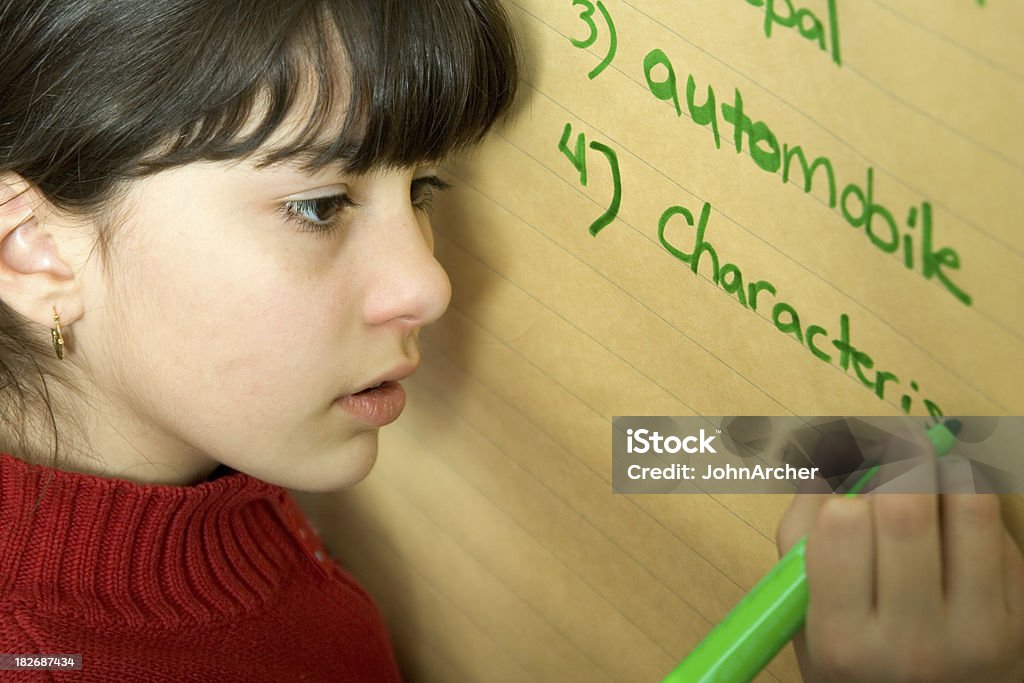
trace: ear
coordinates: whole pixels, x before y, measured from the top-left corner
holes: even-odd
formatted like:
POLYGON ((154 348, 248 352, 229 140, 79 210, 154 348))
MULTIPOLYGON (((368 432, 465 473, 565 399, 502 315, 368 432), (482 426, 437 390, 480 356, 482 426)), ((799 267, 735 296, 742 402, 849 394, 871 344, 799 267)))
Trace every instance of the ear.
POLYGON ((75 275, 71 267, 62 259, 50 230, 57 225, 53 222, 57 213, 41 193, 17 174, 0 172, 0 300, 29 320, 52 328, 54 307, 60 313, 62 326, 81 317, 81 304, 73 293, 75 288, 75 275))

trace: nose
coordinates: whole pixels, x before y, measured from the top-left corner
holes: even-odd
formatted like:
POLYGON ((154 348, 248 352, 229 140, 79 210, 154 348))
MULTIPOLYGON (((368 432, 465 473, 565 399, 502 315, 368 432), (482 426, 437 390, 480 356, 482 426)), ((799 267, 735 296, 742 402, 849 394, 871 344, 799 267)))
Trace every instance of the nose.
POLYGON ((418 328, 436 321, 447 309, 451 296, 451 285, 446 272, 434 256, 429 225, 425 218, 419 217, 411 205, 393 210, 384 220, 386 225, 378 225, 366 292, 364 317, 367 323, 373 325, 397 324, 409 328, 418 328))

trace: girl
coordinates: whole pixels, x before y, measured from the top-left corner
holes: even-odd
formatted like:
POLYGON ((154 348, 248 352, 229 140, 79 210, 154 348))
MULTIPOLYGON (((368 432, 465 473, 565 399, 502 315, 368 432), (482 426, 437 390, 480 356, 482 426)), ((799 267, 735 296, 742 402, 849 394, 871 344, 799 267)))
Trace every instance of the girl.
MULTIPOLYGON (((379 613, 370 597, 331 559, 284 488, 331 492, 360 482, 375 462, 378 429, 397 418, 405 402, 400 384, 418 365, 417 331, 442 315, 450 298, 447 278, 432 256, 429 209, 435 194, 446 187, 438 172, 446 157, 478 141, 512 106, 517 82, 516 47, 498 0, 253 0, 241 3, 200 0, 0 0, 0 405, 0 654, 83 654, 79 680, 395 681, 400 677, 379 613)), ((952 629, 926 641, 961 680, 995 680, 992 672, 1019 672, 1020 616, 1004 617, 993 602, 970 613, 986 647, 962 655, 945 645, 952 629)), ((847 628, 842 650, 830 649, 835 623, 810 620, 808 676, 843 674, 842 680, 882 680, 844 652, 880 663, 893 653, 883 640, 847 628)), ((858 508, 824 512, 803 503, 785 523, 790 537, 815 525, 808 551, 828 558, 832 536, 878 534, 858 508)), ((948 512, 1002 541, 998 516, 963 505, 948 512)), ((834 568, 809 560, 812 587, 834 568)), ((937 559, 924 551, 911 565, 933 573, 937 559)), ((1020 571, 1008 559, 1007 587, 1020 591, 1020 571)), ((891 680, 916 680, 914 672, 890 667, 891 680)))
POLYGON ((5 0, 0 3, 0 310, 0 416, 0 653, 81 653, 83 680, 391 681, 399 678, 379 613, 368 595, 330 559, 283 486, 318 492, 345 488, 364 478, 376 459, 377 429, 397 418, 405 401, 400 383, 418 365, 417 332, 446 310, 449 280, 432 255, 428 213, 433 196, 445 187, 437 172, 444 157, 475 142, 511 107, 517 81, 514 42, 498 0, 247 0, 5 0))

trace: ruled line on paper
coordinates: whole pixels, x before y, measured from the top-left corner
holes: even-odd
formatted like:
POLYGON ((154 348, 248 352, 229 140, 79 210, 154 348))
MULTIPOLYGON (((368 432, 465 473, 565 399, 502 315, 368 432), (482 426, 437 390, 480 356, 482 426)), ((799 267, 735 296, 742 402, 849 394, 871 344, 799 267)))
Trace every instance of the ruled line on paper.
MULTIPOLYGON (((941 367, 963 384, 973 389, 981 396, 1007 413, 1014 412, 999 401, 987 394, 985 390, 950 367, 940 357, 936 356, 878 313, 840 288, 834 283, 783 251, 720 209, 714 210, 731 223, 762 243, 833 290, 833 292, 862 310, 931 360, 937 366, 941 367)), ((573 115, 579 120, 635 159, 684 192, 701 202, 708 201, 690 189, 664 173, 611 136, 578 115, 573 115)), ((566 181, 562 175, 549 167, 528 151, 498 132, 496 135, 507 142, 589 201, 596 203, 577 187, 566 181)), ((978 307, 973 307, 969 310, 991 323, 1019 341, 1024 341, 1024 337, 1018 335, 978 307)), ((637 227, 620 216, 617 220, 635 232, 647 241, 656 244, 652 238, 637 227)), ((533 89, 568 113, 572 112, 546 94, 533 89)), ((771 326, 771 321, 759 311, 754 312, 771 326)), ((463 179, 464 183, 475 191, 482 191, 463 179)), ((497 199, 484 195, 497 205, 502 205, 497 199)), ((508 211, 515 217, 526 222, 523 218, 514 212, 508 211)), ((698 277, 711 282, 707 276, 697 273, 698 277)), ((636 301, 656 314, 652 309, 633 297, 636 301)), ((610 281, 624 292, 629 293, 605 276, 610 281)), ((532 228, 544 234, 539 228, 531 224, 532 228)), ((595 269, 595 274, 604 275, 595 269)))
MULTIPOLYGON (((450 599, 449 594, 439 589, 420 569, 415 563, 406 563, 393 543, 380 536, 363 533, 354 535, 360 551, 368 545, 376 546, 388 555, 387 565, 401 567, 404 575, 412 574, 414 579, 459 617, 472 626, 474 632, 487 641, 495 652, 508 658, 507 662, 501 660, 500 665, 515 669, 520 681, 527 673, 509 651, 492 637, 485 628, 450 599)), ((396 646, 400 660, 404 659, 401 643, 413 641, 418 651, 425 647, 433 658, 440 661, 455 677, 446 680, 471 680, 463 669, 459 659, 430 641, 440 632, 436 627, 412 628, 407 621, 397 618, 388 619, 389 614, 385 614, 386 628, 396 646)), ((380 584, 374 580, 380 570, 377 565, 362 561, 362 553, 341 553, 344 568, 356 577, 378 603, 384 603, 390 596, 389 586, 373 587, 380 584)), ((360 525, 350 525, 345 531, 345 538, 352 540, 353 531, 357 531, 360 525)), ((440 672, 432 671, 435 675, 440 672)))
MULTIPOLYGON (((927 356, 937 365, 941 366, 960 381, 977 390, 979 394, 1008 413, 1012 411, 985 393, 982 389, 965 378, 889 321, 821 275, 774 245, 746 226, 719 209, 714 209, 730 222, 824 284, 832 288, 834 292, 855 305, 927 356)), ((537 89, 531 83, 525 83, 535 92, 611 142, 634 159, 676 187, 701 202, 707 200, 648 162, 617 139, 592 123, 576 114, 546 93, 537 89)), ((576 186, 565 180, 562 174, 550 168, 532 154, 501 133, 494 134, 529 157, 583 197, 598 206, 597 202, 589 197, 576 186)), ((1019 341, 1024 341, 1024 338, 975 305, 971 311, 1019 341)), ((620 218, 623 223, 652 243, 652 239, 630 223, 620 218)), ((810 195, 824 207, 820 198, 810 195)))
MULTIPOLYGON (((659 313, 626 289, 616 283, 603 273, 584 261, 578 256, 552 240, 540 229, 504 204, 472 184, 466 178, 460 178, 460 183, 478 193, 501 210, 508 213, 543 237, 567 255, 575 259, 599 277, 603 279, 635 302, 644 309, 668 325, 677 333, 688 340, 749 384, 790 414, 795 415, 794 411, 764 388, 757 384, 707 347, 699 343, 680 328, 666 319, 659 313)), ((830 364, 833 371, 840 373, 848 381, 858 388, 862 386, 857 379, 838 367, 830 364)), ((1000 405, 971 383, 964 383, 995 405, 1000 405)), ((645 239, 649 239, 637 228, 620 217, 618 220, 645 239)), ((893 407, 899 413, 901 408, 890 399, 879 399, 883 402, 893 407)), ((758 316, 767 326, 772 326, 772 322, 758 312, 758 316)), ((709 283, 711 282, 707 277, 698 273, 698 277, 709 283)), ((453 240, 459 247, 465 251, 465 246, 453 240)), ((560 317, 565 318, 556 312, 551 311, 560 317)), ((518 288, 518 284, 508 281, 518 288)), ((596 342, 604 346, 604 344, 595 339, 596 342)), ((559 177, 562 182, 571 185, 559 177)), ((793 338, 792 343, 799 343, 793 338)), ((947 369, 948 374, 954 374, 947 369)), ((579 189, 573 188, 578 193, 579 189)))
MULTIPOLYGON (((607 674, 605 668, 598 663, 577 640, 574 633, 570 633, 555 623, 524 595, 510 584, 505 577, 457 537, 429 515, 426 509, 407 495, 405 491, 384 472, 379 477, 382 482, 386 482, 428 523, 436 529, 436 533, 445 537, 477 565, 487 571, 510 594, 516 597, 525 608, 540 621, 544 622, 553 632, 557 633, 597 670, 607 674)), ((553 561, 562 566, 572 578, 644 636, 667 656, 672 657, 672 653, 666 651, 662 645, 645 633, 600 591, 596 589, 550 549, 530 531, 526 529, 467 480, 429 445, 425 448, 433 454, 432 461, 444 466, 451 474, 465 484, 464 490, 470 490, 481 504, 488 506, 502 517, 504 522, 516 528, 532 541, 553 561)), ((408 428, 396 423, 393 427, 411 435, 408 428)), ((423 447, 423 439, 413 436, 412 442, 423 447)))
MULTIPOLYGON (((700 414, 682 398, 611 349, 600 342, 589 333, 551 309, 517 284, 498 274, 504 280, 534 302, 545 311, 593 342, 604 351, 619 360, 649 383, 665 392, 670 397, 690 410, 695 416, 700 414)), ((588 402, 584 398, 561 382, 514 347, 501 341, 492 331, 483 326, 466 311, 456 305, 451 305, 450 310, 456 311, 475 326, 494 338, 506 348, 584 406, 611 427, 612 423, 609 417, 588 402)), ((586 461, 578 460, 579 463, 599 477, 609 486, 613 483, 611 477, 590 467, 586 461)), ((743 448, 755 459, 765 466, 769 465, 762 455, 744 445, 743 448)), ((473 258, 485 268, 497 274, 494 270, 468 253, 456 243, 451 242, 471 258, 473 258)), ((801 420, 808 429, 818 429, 790 411, 790 415, 801 420)), ((697 482, 692 485, 703 493, 707 493, 697 482)), ((741 379, 750 380, 730 367, 741 379)), ((796 493, 797 485, 792 483, 792 493, 796 493)), ((757 531, 749 522, 743 520, 748 526, 757 531)), ((770 540, 768 536, 759 531, 761 535, 770 540)), ((571 452, 568 447, 563 445, 567 452, 571 452)), ((444 354, 450 360, 455 360, 444 354)))
MULTIPOLYGON (((624 558, 646 573, 662 588, 675 596, 708 626, 713 626, 717 617, 708 615, 656 575, 651 572, 629 552, 590 520, 588 516, 580 513, 573 505, 536 476, 526 467, 519 463, 513 455, 499 445, 486 433, 453 410, 450 416, 463 424, 492 446, 498 452, 506 456, 505 461, 513 464, 535 483, 577 515, 578 519, 589 526, 605 540, 621 552, 624 558)), ((679 653, 669 652, 629 617, 620 610, 618 606, 604 598, 603 594, 562 560, 551 548, 541 541, 527 529, 506 514, 503 508, 494 504, 486 493, 467 480, 435 450, 431 448, 438 460, 444 462, 447 467, 479 495, 480 499, 492 505, 522 531, 533 538, 540 546, 618 613, 663 650, 668 657, 676 657, 679 653)), ((636 512, 659 527, 674 540, 685 547, 723 579, 734 586, 741 595, 748 589, 740 585, 718 565, 712 562, 683 538, 679 537, 656 517, 637 505, 631 496, 622 496, 627 504, 635 508, 636 512)), ((572 451, 560 444, 558 440, 514 406, 495 394, 489 387, 460 367, 467 376, 503 404, 503 409, 516 414, 525 422, 542 434, 572 458, 572 451)), ((725 512, 765 539, 771 545, 775 545, 773 541, 715 498, 711 497, 725 512)), ((450 406, 444 395, 423 387, 437 405, 450 406)), ((455 361, 441 351, 442 355, 450 362, 455 361)), ((587 464, 573 457, 589 471, 587 464)), ((554 382, 546 373, 538 369, 547 379, 554 382)), ((423 439, 416 438, 414 442, 423 443, 423 439)), ((435 352, 440 351, 431 345, 435 352)))
MULTIPOLYGON (((489 506, 503 517, 505 522, 515 527, 534 542, 577 581, 588 589, 609 608, 658 646, 667 657, 675 656, 658 641, 655 634, 648 633, 617 605, 606 597, 605 593, 580 574, 552 548, 517 520, 474 483, 465 478, 459 470, 438 453, 433 447, 428 447, 434 454, 435 461, 441 463, 469 489, 475 493, 481 504, 489 506)), ((505 457, 504 462, 514 465, 533 482, 575 515, 578 521, 588 526, 605 541, 621 553, 622 557, 632 564, 633 568, 644 573, 656 584, 675 597, 703 621, 703 626, 711 626, 715 623, 670 586, 666 584, 587 517, 579 513, 575 507, 516 460, 514 456, 496 444, 493 439, 460 416, 453 412, 451 417, 464 425, 505 457)), ((742 594, 743 588, 681 539, 673 536, 674 540, 686 546, 712 570, 717 572, 736 587, 742 594)), ((483 567, 494 573, 492 567, 476 556, 453 538, 457 545, 483 567)), ((448 405, 440 394, 426 388, 425 392, 442 405, 448 405)), ((409 432, 415 443, 424 443, 414 432, 409 432)), ((523 602, 540 616, 535 607, 523 602)), ((649 521, 656 521, 654 517, 645 515, 649 521)), ((505 584, 506 588, 515 593, 512 588, 505 584)))
MULTIPOLYGON (((447 539, 469 560, 481 570, 485 571, 497 581, 507 593, 518 601, 528 613, 545 623, 553 632, 561 635, 561 631, 542 615, 487 565, 469 551, 443 527, 427 516, 421 507, 411 500, 401 487, 385 475, 377 475, 375 479, 375 486, 387 489, 391 495, 399 499, 417 515, 423 523, 431 528, 431 537, 447 539)), ((465 619, 524 671, 532 672, 535 677, 539 672, 532 661, 517 656, 516 650, 501 646, 495 639, 490 630, 461 606, 455 603, 444 589, 447 585, 429 578, 415 563, 401 561, 404 556, 396 546, 385 538, 372 539, 387 548, 390 553, 396 556, 404 571, 411 571, 422 581, 438 594, 444 596, 446 601, 465 619)), ((579 648, 578 644, 563 636, 563 640, 594 666, 595 670, 602 671, 600 667, 583 652, 579 648)), ((400 423, 388 428, 393 432, 403 431, 400 423)))
POLYGON ((893 14, 898 17, 907 24, 951 45, 992 68, 1001 71, 1004 75, 1019 81, 1024 85, 1024 73, 1016 72, 1006 65, 953 38, 918 21, 907 14, 893 7, 889 3, 882 0, 869 0, 880 9, 893 14))
POLYGON ((962 139, 988 154, 990 156, 1024 175, 1024 164, 1016 161, 1006 154, 969 135, 923 108, 898 95, 895 91, 885 86, 881 82, 865 73, 852 64, 848 64, 846 68, 852 73, 891 99, 898 102, 907 109, 962 139))
MULTIPOLYGON (((970 307, 981 317, 988 322, 998 328, 1018 341, 1024 341, 1024 335, 1008 326, 997 317, 975 306, 970 307)), ((553 96, 535 87, 531 83, 526 82, 535 92, 540 94, 567 112, 571 114, 604 135, 610 140, 616 140, 613 136, 608 135, 601 129, 595 126, 587 120, 580 117, 567 107, 560 102, 553 96)), ((978 230, 979 233, 989 238, 991 242, 1001 247, 1008 253, 1020 258, 1024 258, 1024 253, 1017 250, 1012 246, 995 237, 995 236, 982 230, 978 230)), ((690 192, 687 189, 677 183, 670 177, 662 173, 626 147, 623 147, 634 157, 639 159, 647 166, 658 172, 658 173, 684 190, 690 192)), ((540 18, 524 10, 524 12, 558 35, 566 36, 540 18)), ((645 86, 634 80, 612 65, 613 69, 624 76, 628 80, 646 91, 645 86)), ((819 205, 826 206, 822 199, 810 193, 805 194, 813 198, 819 205)), ((894 324, 880 318, 878 319, 892 329, 896 329, 894 324)), ((906 187, 911 187, 903 183, 897 176, 891 176, 906 187)), ((791 189, 791 191, 800 191, 795 185, 791 189)), ((974 225, 963 221, 963 225, 968 226, 974 225)), ((888 258, 897 259, 898 257, 889 255, 888 258)), ((683 116, 689 118, 688 114, 684 111, 683 116)), ((831 213, 836 213, 838 209, 833 209, 831 213)), ((668 102, 664 106, 671 106, 668 102)), ((781 187, 788 187, 784 183, 781 187)), ((1005 407, 999 404, 1001 408, 1005 409, 1005 407)), ((855 150, 858 155, 863 156, 855 150)), ((941 206, 939 203, 934 206, 941 206)), ((748 232, 753 233, 747 229, 748 232)), ((942 362, 937 360, 935 362, 942 362)), ((616 141, 616 144, 620 144, 616 141)))
MULTIPOLYGON (((932 362, 964 384, 975 390, 978 394, 1004 411, 1009 410, 1003 402, 994 398, 973 381, 966 379, 964 375, 950 367, 946 361, 929 351, 912 339, 909 335, 898 328, 896 324, 885 318, 879 313, 868 308, 860 301, 848 295, 828 280, 822 277, 802 264, 798 264, 807 272, 811 274, 860 308, 868 312, 871 317, 889 329, 922 354, 930 358, 932 362)), ((979 317, 1014 339, 1021 341, 1023 337, 989 312, 977 307, 972 307, 979 317)), ((718 211, 726 218, 793 263, 797 262, 766 240, 755 234, 750 229, 734 220, 729 215, 718 211)), ((622 146, 628 153, 681 189, 695 196, 693 192, 652 166, 627 147, 622 146)), ((535 89, 535 91, 566 111, 572 113, 570 109, 558 102, 548 94, 535 89)), ((604 135, 604 131, 584 119, 579 119, 596 130, 604 135)), ((620 144, 614 137, 605 135, 606 138, 620 144)), ((550 25, 537 18, 539 22, 551 29, 550 25)), ((815 197, 816 201, 823 204, 819 198, 815 197)), ((556 31, 556 35, 564 35, 556 31)), ((525 12, 535 18, 535 15, 525 12)))
MULTIPOLYGON (((638 298, 633 294, 613 281, 601 272, 549 238, 544 232, 487 194, 464 179, 460 179, 461 183, 512 216, 571 257, 577 260, 595 275, 603 279, 648 312, 663 322, 677 334, 684 338, 726 368, 738 378, 746 382, 753 388, 791 415, 796 415, 792 410, 762 387, 713 352, 638 298)), ((499 277, 535 301, 546 310, 585 335, 607 351, 635 369, 635 365, 620 356, 614 351, 556 311, 515 282, 476 257, 462 244, 443 233, 438 234, 475 259, 499 277)), ((693 410, 692 406, 666 389, 671 396, 693 410)), ((663 389, 660 383, 653 382, 663 389)), ((632 225, 625 224, 635 230, 632 225)))
MULTIPOLYGON (((878 81, 855 69, 851 69, 855 74, 877 90, 881 94, 903 107, 931 121, 964 140, 995 159, 1000 161, 1019 172, 1024 174, 1024 165, 975 138, 968 133, 922 110, 881 85, 878 81)), ((754 82, 754 80, 726 62, 716 57, 652 16, 637 7, 627 0, 618 0, 623 4, 633 9, 636 13, 657 24, 686 42, 712 57, 735 72, 754 82)), ((759 85, 763 89, 790 106, 788 102, 770 90, 759 85)), ((843 68, 851 68, 848 60, 843 68)), ((810 120, 815 121, 810 117, 806 117, 810 120)))
MULTIPOLYGON (((805 119, 870 166, 913 193, 918 196, 928 196, 925 191, 852 145, 845 138, 746 74, 655 19, 648 17, 651 21, 744 79, 805 119)), ((937 199, 928 200, 961 224, 1000 246, 1018 258, 1024 259, 1024 250, 1007 242, 998 235, 984 228, 972 219, 967 218, 945 202, 937 199)), ((517 2, 510 0, 509 4, 557 34, 569 40, 568 36, 517 2)), ((628 75, 613 64, 609 68, 617 72, 641 89, 646 91, 646 86, 628 75)), ((628 6, 642 14, 626 1, 620 0, 628 6)), ((682 115, 689 117, 685 111, 682 115)))
MULTIPOLYGON (((486 335, 490 337, 535 370, 548 381, 573 398, 594 416, 612 428, 612 422, 608 417, 527 357, 518 350, 501 342, 500 338, 491 331, 481 325, 466 312, 459 308, 452 308, 486 335)), ((517 414, 536 428, 573 460, 596 477, 600 478, 604 484, 611 486, 612 480, 605 473, 594 468, 585 460, 578 458, 572 448, 560 440, 517 408, 510 402, 499 396, 505 407, 517 414)), ((718 494, 708 494, 696 482, 694 486, 706 494, 731 515, 769 542, 774 542, 772 537, 759 529, 748 520, 723 503, 718 494)), ((493 393, 493 389, 478 378, 470 374, 468 369, 458 364, 457 359, 448 354, 435 345, 427 344, 427 346, 471 377, 471 380, 493 393)), ((480 433, 497 448, 501 449, 492 439, 481 431, 480 433)), ((759 453, 752 454, 762 463, 767 464, 759 453)), ((805 422, 806 427, 815 431, 819 431, 817 427, 805 422)), ((671 530, 665 530, 685 545, 685 540, 672 534, 671 530)), ((665 392, 674 397, 669 390, 662 388, 665 392)), ((693 548, 694 552, 701 554, 697 549, 693 548)))

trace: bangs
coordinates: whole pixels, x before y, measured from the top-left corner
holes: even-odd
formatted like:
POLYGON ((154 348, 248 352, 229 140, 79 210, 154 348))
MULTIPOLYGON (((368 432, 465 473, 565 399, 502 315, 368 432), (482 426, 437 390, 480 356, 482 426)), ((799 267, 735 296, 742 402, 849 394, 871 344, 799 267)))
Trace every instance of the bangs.
POLYGON ((229 31, 208 28, 210 55, 197 63, 183 87, 203 107, 200 117, 181 123, 168 144, 141 166, 143 173, 200 160, 221 160, 255 157, 260 166, 291 161, 311 170, 341 163, 347 172, 359 174, 380 167, 403 167, 440 160, 480 141, 492 126, 511 111, 518 82, 518 56, 511 27, 497 0, 373 0, 320 2, 280 3, 291 7, 240 29, 236 15, 229 31), (263 46, 262 53, 253 54, 254 44, 263 46), (197 99, 195 87, 204 93, 197 99))

